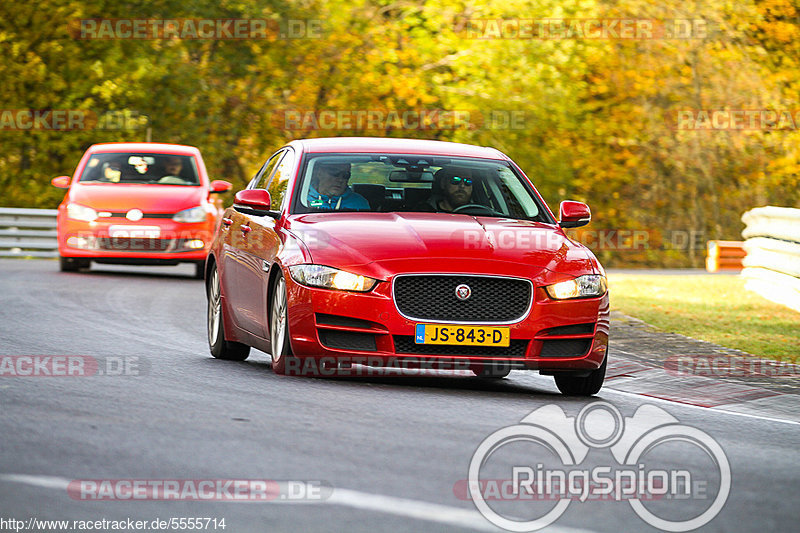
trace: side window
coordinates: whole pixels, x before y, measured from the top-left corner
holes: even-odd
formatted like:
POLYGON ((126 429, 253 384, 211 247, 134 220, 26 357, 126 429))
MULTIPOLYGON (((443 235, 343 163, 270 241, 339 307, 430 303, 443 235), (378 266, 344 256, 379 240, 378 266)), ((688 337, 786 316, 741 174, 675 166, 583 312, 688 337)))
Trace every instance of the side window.
POLYGON ((294 167, 295 158, 293 150, 287 149, 284 156, 278 165, 277 169, 274 173, 267 189, 272 199, 273 206, 279 206, 282 208, 286 196, 287 186, 292 174, 294 167))
POLYGON ((283 151, 279 151, 270 158, 262 167, 256 175, 251 181, 248 188, 253 189, 265 188, 273 171, 277 165, 284 153, 283 151))

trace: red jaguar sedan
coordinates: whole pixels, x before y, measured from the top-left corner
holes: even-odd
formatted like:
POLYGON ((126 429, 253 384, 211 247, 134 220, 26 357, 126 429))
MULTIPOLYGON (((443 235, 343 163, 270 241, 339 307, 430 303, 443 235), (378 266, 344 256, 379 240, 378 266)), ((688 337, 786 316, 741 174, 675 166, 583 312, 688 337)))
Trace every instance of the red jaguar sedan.
POLYGON ((69 189, 58 209, 57 228, 60 270, 75 271, 89 267, 91 263, 170 265, 192 262, 196 267, 196 277, 202 278, 206 258, 223 210, 211 195, 231 190, 231 183, 220 180, 210 181, 200 152, 196 147, 153 143, 110 143, 92 145, 82 157, 73 176, 60 176, 52 180, 53 186, 69 189))
POLYGON ((569 395, 591 395, 600 391, 605 375, 609 325, 609 301, 605 272, 590 250, 568 238, 562 229, 587 224, 591 217, 589 207, 579 202, 562 201, 558 221, 531 182, 511 159, 495 149, 447 142, 382 138, 328 138, 292 141, 272 155, 226 211, 206 263, 209 345, 213 357, 244 361, 252 347, 271 354, 273 370, 279 374, 306 374, 351 371, 356 367, 376 367, 468 369, 482 378, 503 378, 513 369, 527 369, 554 376, 558 389, 569 395))

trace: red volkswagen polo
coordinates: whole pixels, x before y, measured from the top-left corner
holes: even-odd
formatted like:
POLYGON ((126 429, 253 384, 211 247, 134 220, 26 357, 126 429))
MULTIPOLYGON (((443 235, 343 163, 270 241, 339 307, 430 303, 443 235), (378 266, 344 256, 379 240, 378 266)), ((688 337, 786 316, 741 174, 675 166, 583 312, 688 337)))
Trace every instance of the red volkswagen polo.
POLYGON ((90 266, 91 260, 100 263, 173 265, 183 262, 196 264, 196 277, 203 277, 203 267, 222 211, 211 195, 230 190, 231 183, 219 180, 210 181, 200 152, 196 147, 153 143, 111 143, 93 145, 84 154, 72 178, 65 176, 53 178, 52 185, 69 189, 58 209, 57 229, 61 271, 76 271, 90 266))
POLYGON ((505 377, 511 369, 527 369, 554 376, 558 388, 565 394, 590 395, 599 392, 605 375, 609 325, 609 301, 604 270, 589 249, 567 238, 562 228, 584 225, 590 221, 589 207, 579 202, 562 202, 557 221, 530 181, 508 157, 495 149, 434 141, 364 138, 330 138, 292 141, 269 158, 225 215, 207 260, 208 338, 213 357, 243 361, 253 347, 270 354, 275 373, 351 372, 355 365, 368 368, 379 366, 468 368, 481 377, 505 377))

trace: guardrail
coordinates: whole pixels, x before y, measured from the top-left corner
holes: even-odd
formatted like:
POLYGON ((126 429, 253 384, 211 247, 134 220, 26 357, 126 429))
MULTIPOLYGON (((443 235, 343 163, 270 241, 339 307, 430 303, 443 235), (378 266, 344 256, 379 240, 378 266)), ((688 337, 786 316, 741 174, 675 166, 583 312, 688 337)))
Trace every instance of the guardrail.
POLYGON ((0 208, 0 257, 58 257, 57 246, 56 221, 57 210, 50 209, 0 208))
POLYGON ((746 226, 742 233, 745 239, 744 248, 747 254, 743 260, 742 276, 747 280, 745 287, 772 301, 789 307, 800 312, 800 209, 767 206, 753 209, 743 214, 742 219, 746 226))

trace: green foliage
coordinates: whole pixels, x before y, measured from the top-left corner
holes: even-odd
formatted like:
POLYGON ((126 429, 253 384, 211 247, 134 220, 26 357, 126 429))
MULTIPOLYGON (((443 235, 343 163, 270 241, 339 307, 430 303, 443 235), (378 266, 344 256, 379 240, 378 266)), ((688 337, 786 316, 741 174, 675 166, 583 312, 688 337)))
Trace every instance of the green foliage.
MULTIPOLYGON (((555 209, 562 199, 586 200, 594 209, 593 229, 643 229, 651 232, 700 231, 705 238, 739 238, 741 212, 768 203, 800 207, 800 157, 797 131, 685 131, 674 129, 674 114, 685 109, 794 109, 800 97, 800 22, 792 0, 763 0, 691 2, 668 0, 656 6, 642 0, 410 0, 291 0, 158 1, 132 4, 97 0, 45 0, 32 4, 17 2, 0 5, 0 100, 6 110, 78 109, 101 118, 97 128, 69 130, 0 131, 0 190, 5 206, 55 207, 64 192, 49 186, 50 177, 72 173, 83 150, 96 142, 153 140, 199 146, 213 179, 229 179, 241 188, 273 151, 289 139, 316 136, 367 135, 428 138, 494 146, 512 155, 555 209), (470 22, 503 19, 703 19, 711 30, 703 37, 687 39, 479 39, 469 33, 470 22), (307 38, 225 39, 76 39, 75 20, 92 19, 268 19, 284 25, 291 18, 322 31, 307 38), (361 128, 338 123, 331 128, 287 127, 283 112, 298 111, 311 116, 330 110, 412 113, 429 110, 468 112, 468 125, 407 129, 388 123, 361 128)), ((699 266, 702 252, 650 249, 637 252, 600 252, 607 264, 699 266)))
POLYGON ((608 276, 612 308, 630 316, 634 316, 660 329, 734 348, 765 358, 798 362, 797 346, 800 342, 800 331, 797 327, 798 312, 771 302, 744 288, 745 281, 739 276, 720 274, 705 274, 686 276, 640 275, 613 273, 608 276))

